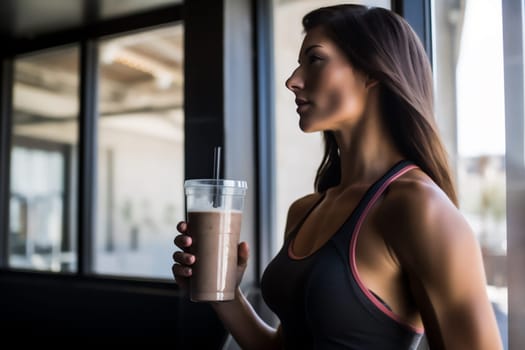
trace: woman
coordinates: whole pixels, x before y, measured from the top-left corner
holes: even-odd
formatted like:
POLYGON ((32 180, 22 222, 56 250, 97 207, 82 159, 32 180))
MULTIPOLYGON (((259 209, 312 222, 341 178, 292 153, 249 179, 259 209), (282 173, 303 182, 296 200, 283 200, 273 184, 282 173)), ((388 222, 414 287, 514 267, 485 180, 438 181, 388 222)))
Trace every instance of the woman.
MULTIPOLYGON (((237 341, 244 349, 415 349, 424 331, 431 349, 502 349, 494 314, 486 293, 484 271, 479 247, 471 229, 456 207, 457 199, 445 153, 434 122, 431 69, 423 48, 413 31, 401 17, 385 9, 350 5, 341 5, 314 10, 302 19, 306 33, 299 57, 299 65, 285 84, 295 94, 300 128, 305 132, 323 131, 325 139, 325 153, 315 180, 316 192, 299 199, 289 207, 284 244, 281 250, 265 270, 261 286, 265 300, 282 322, 275 330, 260 320, 238 288, 235 301, 211 304, 237 341)), ((173 271, 178 284, 185 288, 195 257, 186 252, 192 239, 185 234, 187 225, 183 222, 177 227, 181 234, 174 241, 184 252, 175 252, 173 271)), ((248 261, 248 245, 244 242, 239 245, 238 283, 248 261)))

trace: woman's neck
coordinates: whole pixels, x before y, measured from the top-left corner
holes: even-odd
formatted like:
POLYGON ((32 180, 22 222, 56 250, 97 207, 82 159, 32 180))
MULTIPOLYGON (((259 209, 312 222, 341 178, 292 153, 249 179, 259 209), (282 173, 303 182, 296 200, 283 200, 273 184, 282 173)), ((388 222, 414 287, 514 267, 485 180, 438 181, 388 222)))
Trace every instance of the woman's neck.
POLYGON ((339 148, 341 163, 341 184, 337 187, 345 188, 352 185, 361 184, 368 185, 375 181, 396 163, 404 158, 380 120, 379 113, 365 115, 357 125, 341 130, 334 131, 335 138, 339 148))

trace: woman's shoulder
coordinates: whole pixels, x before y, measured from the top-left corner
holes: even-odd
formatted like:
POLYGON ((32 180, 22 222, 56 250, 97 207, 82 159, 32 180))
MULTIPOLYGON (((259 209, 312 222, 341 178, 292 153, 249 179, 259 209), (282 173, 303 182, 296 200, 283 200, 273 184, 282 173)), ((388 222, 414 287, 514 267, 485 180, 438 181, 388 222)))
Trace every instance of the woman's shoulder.
POLYGON ((395 216, 403 215, 404 219, 414 215, 420 215, 424 212, 431 212, 437 209, 448 211, 458 211, 455 206, 445 193, 429 176, 419 169, 415 169, 405 174, 392 183, 390 185, 384 197, 384 204, 382 207, 395 216))
POLYGON ((450 245, 455 245, 465 241, 474 242, 473 232, 466 220, 454 204, 437 184, 427 175, 419 169, 407 173, 391 184, 378 210, 378 224, 386 242, 398 253, 402 255, 413 255, 414 251, 424 252, 442 250, 437 247, 445 248, 450 245))

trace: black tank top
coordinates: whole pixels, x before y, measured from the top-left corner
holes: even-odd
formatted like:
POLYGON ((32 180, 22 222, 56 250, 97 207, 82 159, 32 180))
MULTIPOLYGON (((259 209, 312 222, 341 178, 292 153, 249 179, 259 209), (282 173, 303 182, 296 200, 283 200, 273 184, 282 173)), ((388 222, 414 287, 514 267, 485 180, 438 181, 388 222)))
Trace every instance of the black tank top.
MULTIPOLYGON (((270 263, 264 272, 261 283, 262 294, 265 301, 281 321, 284 345, 284 349, 319 349, 323 350, 342 349, 376 350, 389 349, 416 349, 424 331, 405 323, 371 292, 364 285, 360 278, 356 267, 355 252, 359 230, 368 212, 390 183, 416 166, 408 161, 402 161, 395 165, 369 188, 349 217, 341 227, 320 249, 305 257, 296 257, 291 248, 300 224, 294 230, 286 239, 280 251, 270 263)), ((319 204, 320 200, 310 210, 308 214, 319 204)))

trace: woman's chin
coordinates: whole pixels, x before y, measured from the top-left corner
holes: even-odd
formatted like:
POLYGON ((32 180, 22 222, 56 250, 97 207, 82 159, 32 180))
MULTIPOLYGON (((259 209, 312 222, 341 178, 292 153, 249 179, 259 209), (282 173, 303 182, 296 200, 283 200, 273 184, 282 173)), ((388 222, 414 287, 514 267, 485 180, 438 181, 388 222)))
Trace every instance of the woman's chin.
POLYGON ((307 133, 311 132, 310 130, 309 123, 303 122, 302 119, 299 122, 299 127, 303 132, 307 133))
POLYGON ((301 131, 305 133, 314 133, 323 131, 322 129, 316 128, 301 128, 301 131))
POLYGON ((299 121, 299 126, 302 132, 303 131, 305 133, 311 133, 315 132, 322 131, 316 123, 313 123, 306 118, 301 118, 299 121))

